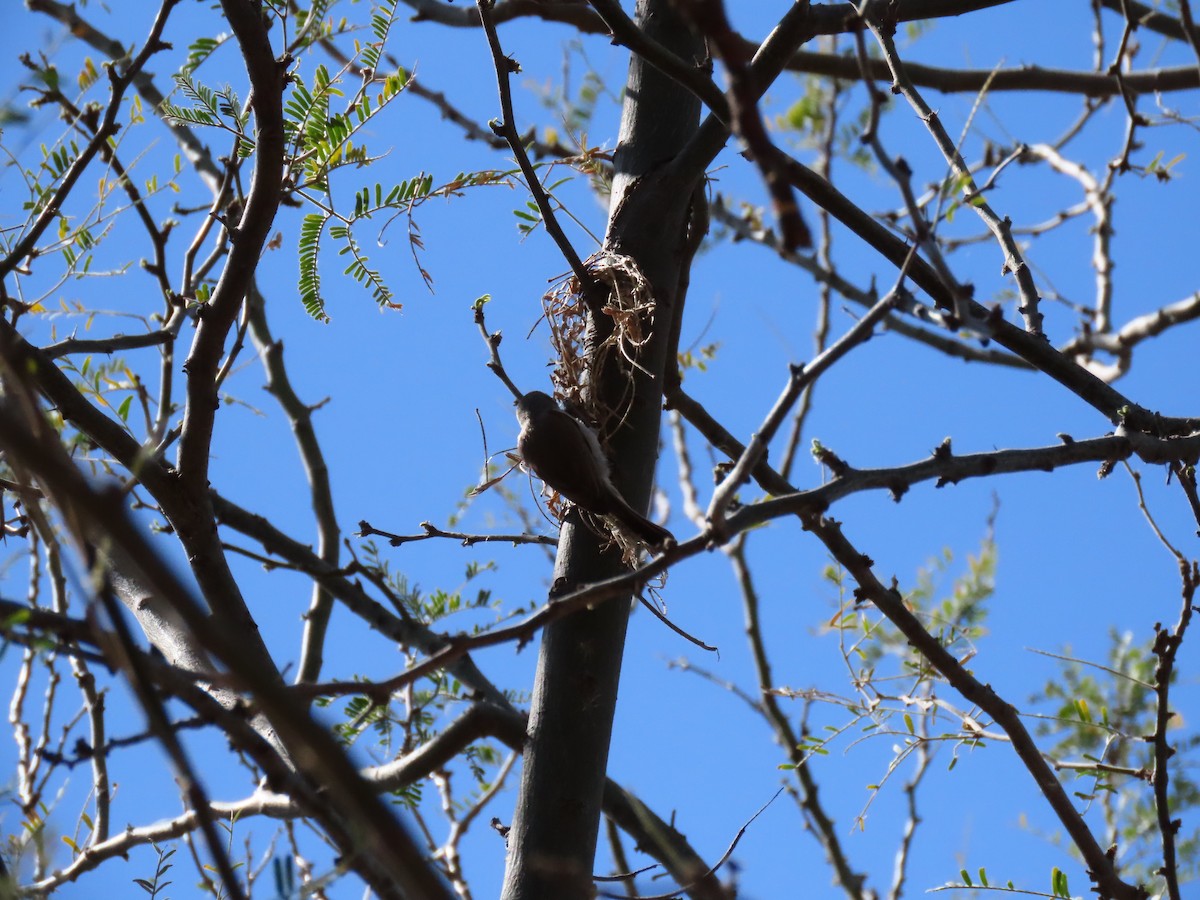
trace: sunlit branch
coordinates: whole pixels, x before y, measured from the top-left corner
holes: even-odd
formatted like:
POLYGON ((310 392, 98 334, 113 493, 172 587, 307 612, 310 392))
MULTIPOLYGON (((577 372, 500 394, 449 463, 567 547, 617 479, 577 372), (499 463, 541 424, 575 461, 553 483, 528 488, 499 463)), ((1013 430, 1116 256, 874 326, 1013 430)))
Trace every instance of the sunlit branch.
POLYGON ((71 163, 52 195, 43 202, 41 211, 4 258, 0 260, 0 279, 3 279, 30 255, 46 228, 59 217, 66 199, 84 172, 119 129, 116 122, 125 92, 152 55, 167 48, 161 38, 170 13, 179 0, 163 0, 144 45, 126 66, 114 65, 108 69, 111 91, 110 99, 103 117, 87 145, 71 163))
POLYGON ((856 598, 872 604, 900 630, 914 647, 932 664, 967 701, 987 713, 1007 734, 1014 750, 1086 862, 1090 877, 1101 893, 1117 900, 1136 900, 1144 895, 1141 888, 1124 882, 1118 875, 1113 860, 1100 845, 1076 808, 1073 799, 1058 780, 1014 708, 987 684, 980 681, 959 662, 920 622, 908 608, 897 590, 883 586, 873 571, 873 561, 846 538, 839 524, 821 515, 808 515, 805 520, 807 527, 857 582, 856 598))
MULTIPOLYGON (((593 279, 559 223, 553 206, 522 144, 516 125, 512 102, 510 75, 521 70, 519 64, 503 52, 492 16, 494 0, 477 0, 477 6, 490 49, 496 74, 501 110, 501 119, 493 123, 493 131, 505 139, 524 177, 527 186, 539 210, 547 231, 565 258, 586 297, 591 297, 593 279)), ((589 302, 596 302, 594 297, 589 302)))

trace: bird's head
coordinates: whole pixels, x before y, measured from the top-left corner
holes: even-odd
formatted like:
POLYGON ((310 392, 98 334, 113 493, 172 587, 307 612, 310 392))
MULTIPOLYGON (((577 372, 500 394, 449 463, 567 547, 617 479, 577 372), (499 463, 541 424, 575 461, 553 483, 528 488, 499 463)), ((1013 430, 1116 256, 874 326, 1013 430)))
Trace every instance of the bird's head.
POLYGON ((538 417, 551 410, 558 410, 558 405, 552 397, 542 391, 531 391, 518 398, 514 404, 518 419, 524 420, 538 417))

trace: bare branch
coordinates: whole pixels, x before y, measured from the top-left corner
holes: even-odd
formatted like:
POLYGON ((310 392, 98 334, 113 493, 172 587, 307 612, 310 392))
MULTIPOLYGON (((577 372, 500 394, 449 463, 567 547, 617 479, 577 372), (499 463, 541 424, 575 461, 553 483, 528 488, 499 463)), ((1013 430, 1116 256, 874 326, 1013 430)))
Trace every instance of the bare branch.
POLYGON ((496 73, 502 118, 492 123, 492 130, 507 141, 543 219, 547 232, 556 243, 586 295, 590 296, 593 279, 559 224, 554 208, 523 146, 516 127, 511 95, 510 75, 521 70, 519 64, 503 53, 492 15, 494 0, 477 0, 477 7, 490 49, 496 73))
POLYGON ((161 40, 171 10, 180 0, 163 0, 143 47, 129 62, 127 66, 114 65, 108 69, 111 91, 110 99, 100 124, 86 146, 73 161, 50 198, 45 200, 37 217, 0 263, 0 280, 4 279, 34 251, 37 242, 50 224, 58 218, 65 200, 91 162, 118 130, 116 121, 126 90, 151 56, 169 46, 161 40))

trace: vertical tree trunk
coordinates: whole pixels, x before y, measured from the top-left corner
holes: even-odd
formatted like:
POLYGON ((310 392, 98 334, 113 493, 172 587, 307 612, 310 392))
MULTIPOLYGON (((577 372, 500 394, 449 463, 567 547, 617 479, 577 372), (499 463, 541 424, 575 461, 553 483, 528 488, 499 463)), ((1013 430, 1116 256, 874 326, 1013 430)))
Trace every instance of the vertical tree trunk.
MULTIPOLYGON (((549 625, 542 636, 517 807, 509 839, 509 857, 503 893, 504 900, 570 900, 593 897, 592 875, 604 782, 630 603, 616 599, 549 625)), ((697 128, 700 105, 692 95, 635 56, 629 69, 605 248, 632 258, 652 285, 656 307, 653 332, 639 362, 655 379, 607 364, 592 387, 600 407, 626 409, 634 381, 633 400, 623 426, 610 442, 616 483, 635 508, 645 509, 653 482, 661 416, 661 381, 673 318, 681 314, 676 295, 682 265, 686 265, 685 234, 697 173, 678 173, 669 165, 697 128)), ((595 536, 571 517, 564 526, 554 573, 555 592, 566 592, 622 571, 618 553, 602 551, 595 536)), ((700 59, 703 47, 672 11, 668 0, 638 0, 636 18, 642 29, 686 60, 700 59)), ((611 332, 611 320, 600 316, 589 323, 589 353, 611 332)))

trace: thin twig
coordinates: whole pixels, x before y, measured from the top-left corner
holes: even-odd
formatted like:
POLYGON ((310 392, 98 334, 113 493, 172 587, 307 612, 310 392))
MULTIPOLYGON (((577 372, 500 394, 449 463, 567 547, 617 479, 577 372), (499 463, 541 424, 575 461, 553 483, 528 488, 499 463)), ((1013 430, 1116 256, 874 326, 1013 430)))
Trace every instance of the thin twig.
POLYGON ((556 243, 582 288, 585 297, 590 296, 593 279, 559 224, 552 202, 546 193, 523 145, 516 127, 511 95, 510 74, 520 71, 519 63, 503 53, 492 12, 495 0, 476 0, 482 25, 488 41, 495 67, 502 117, 490 123, 493 131, 506 140, 522 173, 541 214, 548 233, 556 243))

